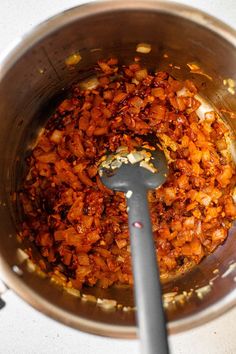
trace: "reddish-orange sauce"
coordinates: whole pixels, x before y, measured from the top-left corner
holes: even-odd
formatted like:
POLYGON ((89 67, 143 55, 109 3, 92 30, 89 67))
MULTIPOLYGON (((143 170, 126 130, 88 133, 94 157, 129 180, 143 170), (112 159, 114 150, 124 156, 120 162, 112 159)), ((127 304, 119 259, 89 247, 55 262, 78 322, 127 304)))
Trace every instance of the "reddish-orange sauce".
POLYGON ((90 286, 96 285, 105 288, 113 284, 132 284, 133 280, 131 270, 129 237, 126 206, 124 195, 118 192, 114 193, 103 186, 97 172, 99 160, 108 151, 114 152, 120 146, 128 146, 130 150, 143 144, 146 134, 152 134, 163 147, 169 160, 170 173, 165 184, 157 190, 149 193, 149 200, 155 241, 160 270, 163 277, 199 261, 225 240, 227 233, 236 214, 236 209, 232 196, 235 185, 235 168, 227 151, 226 135, 229 131, 214 112, 207 113, 204 120, 200 120, 196 112, 201 103, 194 97, 198 90, 190 80, 179 82, 165 72, 150 73, 137 62, 127 66, 118 66, 117 60, 113 58, 107 61, 99 61, 97 68, 99 85, 94 89, 81 90, 79 84, 73 87, 67 99, 60 104, 48 122, 45 129, 31 155, 27 160, 29 171, 20 195, 25 217, 22 227, 22 237, 28 239, 37 246, 46 262, 40 261, 41 269, 46 270, 46 264, 50 263, 52 270, 64 275, 67 283, 79 289, 84 284, 90 286), (184 96, 177 94, 184 86, 186 90, 184 96))

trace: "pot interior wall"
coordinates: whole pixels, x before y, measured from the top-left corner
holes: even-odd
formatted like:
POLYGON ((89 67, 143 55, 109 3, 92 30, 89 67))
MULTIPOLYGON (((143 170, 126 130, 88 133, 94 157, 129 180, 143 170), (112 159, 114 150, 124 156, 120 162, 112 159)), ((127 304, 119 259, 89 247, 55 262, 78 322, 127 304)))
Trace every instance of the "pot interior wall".
MULTIPOLYGON (((78 21, 74 20, 60 29, 56 29, 40 40, 34 39, 34 43, 27 52, 19 56, 11 66, 0 84, 0 162, 1 166, 0 177, 0 212, 1 238, 0 255, 9 268, 18 263, 16 252, 19 245, 16 239, 16 225, 17 219, 16 210, 11 201, 11 193, 19 188, 24 170, 24 160, 39 130, 44 124, 58 101, 66 94, 66 89, 73 83, 93 74, 93 65, 101 58, 118 56, 120 63, 130 63, 136 54, 135 50, 138 43, 143 42, 151 44, 152 50, 149 54, 141 55, 143 65, 151 69, 166 70, 177 78, 188 78, 194 81, 200 89, 203 96, 207 97, 218 109, 222 108, 236 110, 235 97, 230 95, 223 84, 223 78, 236 78, 236 50, 232 45, 213 32, 186 19, 163 12, 138 10, 110 11, 82 18, 78 21), (65 66, 65 59, 71 54, 79 51, 83 59, 72 71, 65 66), (194 61, 214 80, 209 80, 205 76, 192 74, 186 64, 194 61), (169 66, 170 62, 175 66, 180 66, 181 70, 169 66), (162 57, 167 52, 168 58, 162 57)), ((166 310, 169 321, 175 321, 203 310, 212 305, 234 290, 236 284, 233 280, 234 272, 224 279, 220 276, 228 269, 229 263, 236 260, 235 252, 236 231, 233 227, 226 242, 189 273, 174 281, 164 284, 164 292, 171 292, 176 286, 180 293, 207 285, 214 276, 213 270, 219 267, 219 276, 213 283, 211 291, 201 300, 195 293, 184 305, 172 304, 166 310)), ((24 264, 18 266, 24 270, 20 280, 43 299, 68 313, 97 322, 126 326, 135 326, 134 312, 105 311, 94 304, 83 302, 67 294, 46 279, 42 279, 27 271, 24 264)), ((111 298, 126 306, 133 306, 133 297, 130 290, 113 288, 104 290, 94 288, 83 290, 102 298, 111 298)), ((233 122, 233 121, 228 123, 233 127, 233 122)))

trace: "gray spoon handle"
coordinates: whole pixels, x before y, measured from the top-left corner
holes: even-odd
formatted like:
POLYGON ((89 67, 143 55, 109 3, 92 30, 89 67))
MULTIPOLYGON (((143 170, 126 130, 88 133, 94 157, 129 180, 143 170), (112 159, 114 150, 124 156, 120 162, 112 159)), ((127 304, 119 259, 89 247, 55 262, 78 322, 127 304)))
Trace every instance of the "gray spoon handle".
POLYGON ((135 295, 138 312, 138 316, 139 334, 141 341, 141 354, 169 354, 165 318, 162 303, 162 294, 156 258, 148 203, 147 198, 147 191, 144 187, 139 185, 136 189, 132 191, 132 195, 130 196, 131 192, 126 193, 126 198, 128 207, 129 227, 131 242, 132 259, 135 287, 135 295))

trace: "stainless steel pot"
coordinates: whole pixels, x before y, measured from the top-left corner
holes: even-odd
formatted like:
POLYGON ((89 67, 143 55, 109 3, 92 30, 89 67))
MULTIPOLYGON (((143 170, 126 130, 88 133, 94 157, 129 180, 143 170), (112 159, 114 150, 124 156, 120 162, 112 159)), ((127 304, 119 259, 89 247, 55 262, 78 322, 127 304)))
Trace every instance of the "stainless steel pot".
MULTIPOLYGON (((0 254, 0 276, 14 291, 37 309, 58 320, 81 330, 102 335, 117 337, 134 337, 136 330, 134 312, 121 310, 107 311, 93 303, 85 302, 66 293, 47 279, 43 279, 26 270, 25 263, 19 264, 16 251, 19 246, 16 237, 16 228, 17 218, 16 209, 12 202, 12 194, 18 187, 23 171, 24 158, 37 134, 38 130, 44 123, 53 107, 73 81, 92 75, 92 68, 98 59, 115 55, 125 64, 134 58, 136 45, 141 42, 151 43, 152 51, 147 55, 142 55, 142 61, 147 67, 169 71, 178 78, 192 78, 201 89, 202 94, 218 108, 236 110, 236 95, 231 95, 223 84, 223 79, 228 78, 236 79, 236 32, 210 16, 191 8, 173 3, 154 1, 110 1, 94 3, 74 8, 44 22, 19 41, 18 45, 0 60, 0 216, 1 233, 0 254), (68 70, 65 64, 65 58, 78 50, 83 58, 74 70, 68 70), (197 62, 205 73, 211 76, 213 81, 201 75, 192 74, 185 63, 197 62), (24 271, 16 274, 14 264, 24 271), (168 53, 168 59, 162 56, 168 53), (168 63, 173 63, 172 69, 168 63), (180 70, 173 66, 180 66, 180 70)), ((163 285, 164 292, 168 293, 176 286, 181 296, 167 307, 168 326, 171 332, 182 331, 210 320, 230 309, 236 302, 236 289, 234 260, 236 260, 236 229, 233 227, 226 242, 189 273, 173 281, 163 285), (193 292, 188 296, 192 289, 204 287, 202 292, 193 292), (210 282, 216 275, 216 269, 219 269, 218 277, 210 282)), ((111 298, 126 306, 133 306, 133 298, 130 290, 113 288, 106 290, 92 289, 84 291, 102 298, 111 298)), ((227 119, 232 128, 236 129, 236 120, 227 119)))

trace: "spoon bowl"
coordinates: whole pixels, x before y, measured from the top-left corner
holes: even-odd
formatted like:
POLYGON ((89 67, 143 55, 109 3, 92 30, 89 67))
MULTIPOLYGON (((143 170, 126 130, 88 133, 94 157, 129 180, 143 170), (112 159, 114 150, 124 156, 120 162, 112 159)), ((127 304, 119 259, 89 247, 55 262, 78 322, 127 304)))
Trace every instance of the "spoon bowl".
MULTIPOLYGON (((148 163, 145 164, 145 161, 138 161, 135 163, 122 163, 120 167, 114 169, 105 167, 101 164, 99 169, 99 173, 103 183, 107 188, 114 190, 126 192, 141 185, 147 189, 155 189, 162 185, 165 181, 167 177, 168 173, 168 167, 165 155, 163 150, 157 149, 155 150, 146 150, 151 156, 150 160, 151 164, 150 169, 148 167, 148 163)), ((112 157, 116 158, 116 154, 110 155, 109 156, 112 160, 112 157)))
POLYGON ((168 172, 168 166, 163 150, 157 148, 154 150, 137 150, 130 153, 127 151, 121 153, 117 152, 107 157, 101 164, 99 168, 99 174, 104 185, 113 190, 125 192, 128 215, 132 257, 132 261, 134 278, 135 300, 138 310, 137 317, 142 348, 142 354, 169 354, 166 327, 166 323, 162 303, 162 294, 157 263, 157 257, 152 232, 147 195, 148 190, 157 188, 165 182, 168 172))

